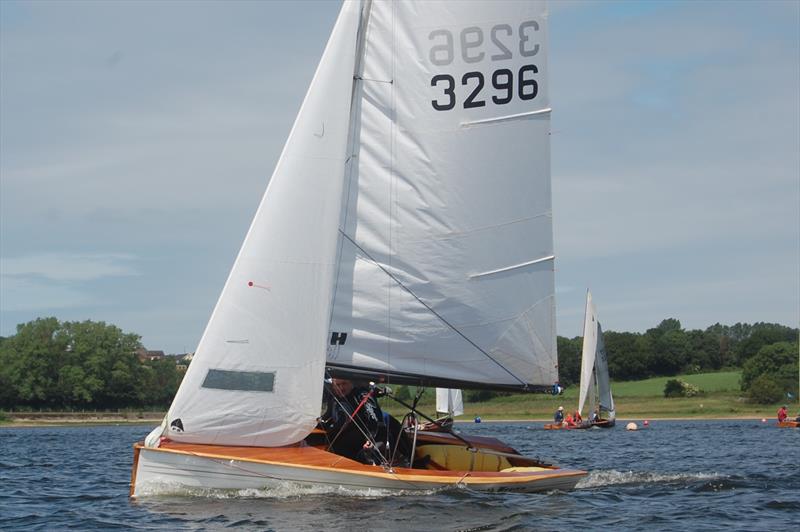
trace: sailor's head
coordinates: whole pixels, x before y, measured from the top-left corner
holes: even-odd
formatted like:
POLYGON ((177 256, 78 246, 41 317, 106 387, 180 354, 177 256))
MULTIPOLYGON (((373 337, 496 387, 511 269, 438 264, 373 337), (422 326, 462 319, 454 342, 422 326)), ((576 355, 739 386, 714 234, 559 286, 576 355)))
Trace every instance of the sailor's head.
POLYGON ((558 409, 558 411, 562 411, 564 410, 563 406, 559 406, 558 409))
POLYGON ((334 378, 332 380, 332 390, 334 394, 338 397, 345 397, 351 392, 353 388, 353 384, 351 380, 334 378))

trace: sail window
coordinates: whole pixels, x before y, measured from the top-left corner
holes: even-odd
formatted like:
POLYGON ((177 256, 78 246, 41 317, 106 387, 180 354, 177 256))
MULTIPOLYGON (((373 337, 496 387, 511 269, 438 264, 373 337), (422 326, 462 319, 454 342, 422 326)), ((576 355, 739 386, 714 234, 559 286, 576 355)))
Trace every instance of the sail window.
POLYGON ((242 391, 273 392, 275 372, 255 372, 209 369, 201 387, 234 391, 242 391))

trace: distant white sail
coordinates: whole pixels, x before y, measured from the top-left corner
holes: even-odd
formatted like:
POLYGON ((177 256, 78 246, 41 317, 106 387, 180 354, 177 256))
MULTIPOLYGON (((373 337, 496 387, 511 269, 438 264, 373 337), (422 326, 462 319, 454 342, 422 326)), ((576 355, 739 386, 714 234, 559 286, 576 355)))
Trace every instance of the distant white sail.
POLYGON ((359 3, 345 3, 270 182, 194 357, 168 413, 168 436, 174 440, 198 443, 261 446, 281 446, 301 440, 314 428, 320 409, 339 221, 360 14, 359 3))
POLYGON ((590 403, 589 411, 593 411, 596 406, 606 413, 605 418, 611 420, 615 419, 615 410, 613 398, 611 392, 608 364, 601 325, 597 317, 597 312, 592 300, 591 294, 587 292, 586 310, 585 314, 580 387, 578 412, 584 413, 585 400, 589 399, 590 403))
POLYGON ((597 344, 595 362, 595 371, 598 394, 599 406, 602 411, 606 412, 606 418, 611 420, 615 419, 615 408, 611 390, 607 358, 601 324, 598 321, 597 344))
POLYGON ((463 415, 463 404, 462 391, 459 389, 436 388, 436 411, 439 413, 445 413, 452 417, 463 415))
POLYGON ((581 362, 580 387, 578 409, 579 412, 583 413, 586 400, 589 396, 590 388, 593 384, 596 353, 597 349, 598 335, 598 327, 597 323, 596 310, 593 304, 591 295, 587 290, 583 336, 583 342, 581 362))
POLYGON ((544 1, 444 2, 427 1, 405 4, 373 2, 369 18, 363 71, 358 80, 354 114, 354 140, 347 169, 340 256, 330 334, 329 366, 398 378, 402 376, 452 388, 464 382, 490 386, 551 387, 557 379, 549 138, 550 130, 547 51, 547 15, 544 1))

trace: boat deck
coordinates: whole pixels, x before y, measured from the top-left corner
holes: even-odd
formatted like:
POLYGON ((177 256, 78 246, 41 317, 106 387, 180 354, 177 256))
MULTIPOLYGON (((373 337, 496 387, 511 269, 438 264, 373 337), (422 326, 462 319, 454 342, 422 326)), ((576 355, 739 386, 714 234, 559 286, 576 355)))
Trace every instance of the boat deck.
MULTIPOLYGON (((307 468, 332 469, 362 473, 374 473, 383 475, 387 471, 381 466, 367 465, 302 442, 290 446, 269 448, 263 447, 226 446, 181 443, 172 441, 165 441, 159 446, 159 451, 179 453, 222 460, 231 460, 307 468)), ((393 473, 421 477, 443 477, 456 478, 465 476, 495 478, 499 472, 487 471, 452 471, 437 469, 423 469, 394 467, 393 473)), ((565 471, 552 467, 527 467, 522 471, 510 471, 502 473, 511 477, 525 477, 535 474, 548 475, 557 470, 561 473, 565 471)))

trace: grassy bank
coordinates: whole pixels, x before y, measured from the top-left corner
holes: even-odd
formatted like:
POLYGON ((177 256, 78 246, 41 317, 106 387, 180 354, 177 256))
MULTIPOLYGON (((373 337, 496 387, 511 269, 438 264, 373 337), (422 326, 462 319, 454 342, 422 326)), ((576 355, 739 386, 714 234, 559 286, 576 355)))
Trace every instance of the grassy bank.
POLYGON ((117 412, 0 412, 0 426, 50 426, 84 424, 159 424, 164 416, 164 412, 140 411, 119 411, 117 412))
MULTIPOLYGON (((663 392, 666 381, 674 377, 662 377, 636 381, 612 382, 612 390, 616 403, 618 419, 696 418, 769 418, 774 417, 779 404, 771 405, 760 405, 748 403, 741 395, 739 388, 740 371, 684 375, 676 377, 697 386, 706 393, 701 396, 690 398, 663 398, 663 392)), ((559 396, 536 394, 517 394, 499 397, 480 403, 465 403, 465 413, 460 420, 472 420, 476 415, 485 420, 543 420, 550 419, 557 407, 562 405, 569 411, 577 409, 579 389, 575 386, 566 390, 559 396)), ((130 423, 159 424, 163 416, 163 412, 132 412, 84 413, 66 412, 6 413, 0 412, 0 425, 25 426, 118 423, 130 423)), ((430 414, 434 410, 435 394, 429 389, 423 396, 419 406, 421 411, 430 414)), ((388 399, 381 399, 381 405, 385 410, 398 417, 406 412, 405 408, 388 399)), ((796 414, 798 406, 794 404, 788 406, 792 415, 796 414)))
MULTIPOLYGON (((616 404, 618 419, 686 418, 701 418, 774 417, 779 405, 760 405, 748 403, 742 396, 739 387, 740 371, 722 372, 653 378, 639 381, 612 382, 612 391, 616 404), (664 399, 663 392, 666 381, 673 378, 678 378, 695 385, 705 392, 701 397, 664 399)), ((481 403, 465 403, 465 415, 460 419, 471 419, 478 415, 484 420, 501 419, 550 419, 557 407, 563 405, 566 410, 576 410, 578 401, 578 386, 573 386, 559 396, 536 394, 517 394, 495 398, 481 403)), ((433 400, 431 396, 422 403, 424 412, 429 412, 433 407, 433 400)), ((401 409, 387 404, 386 409, 393 413, 401 413, 401 409)))

